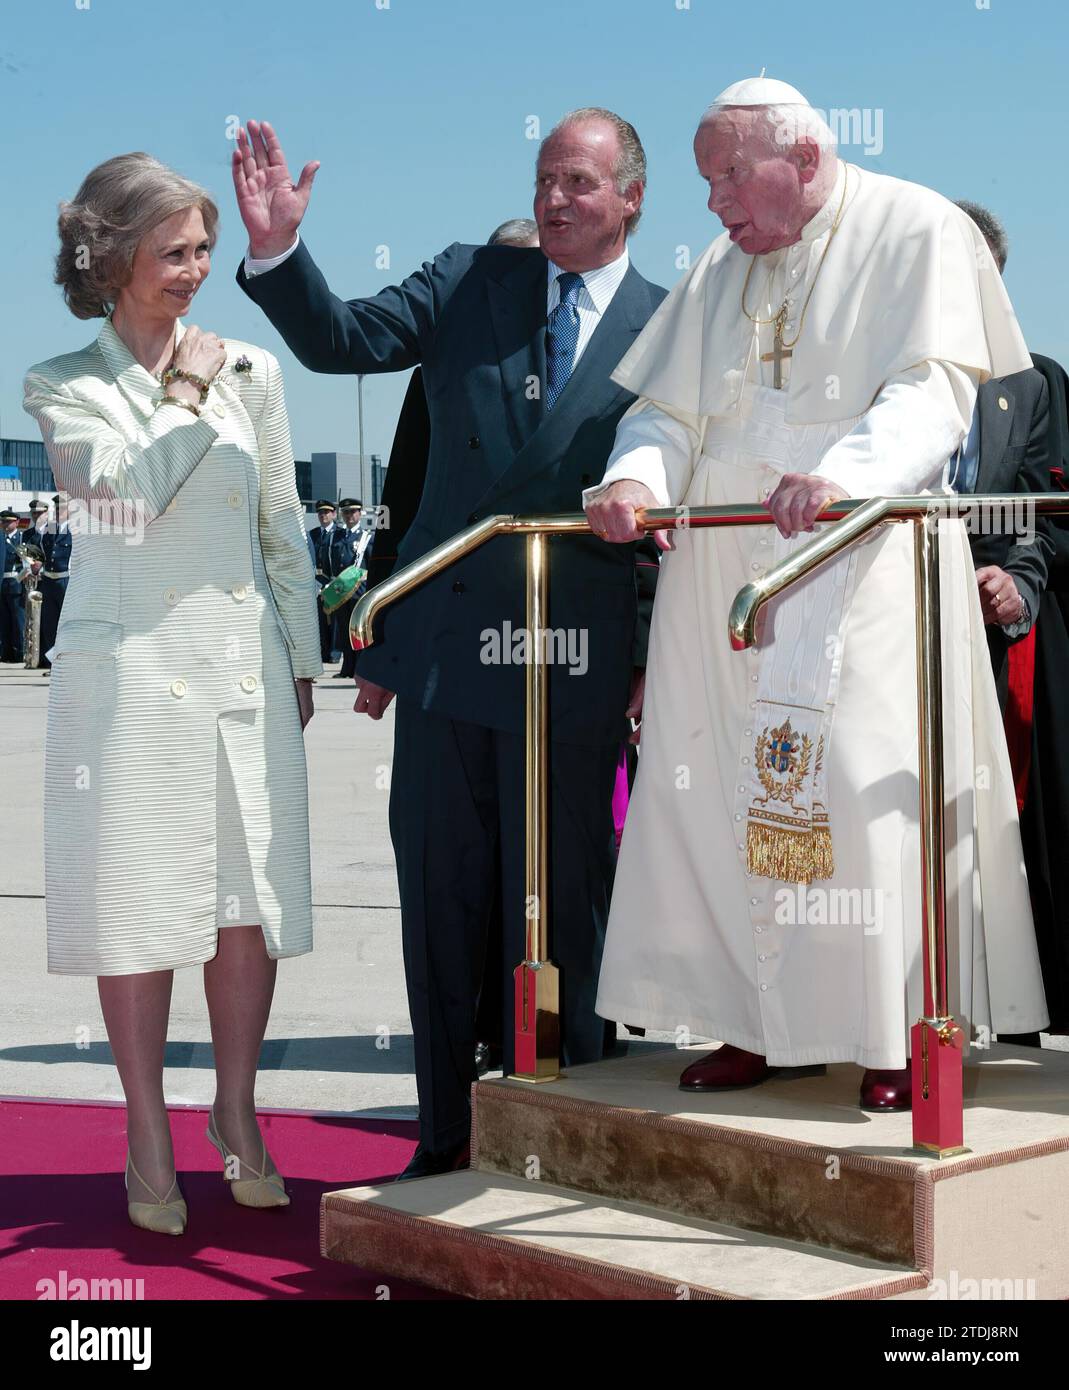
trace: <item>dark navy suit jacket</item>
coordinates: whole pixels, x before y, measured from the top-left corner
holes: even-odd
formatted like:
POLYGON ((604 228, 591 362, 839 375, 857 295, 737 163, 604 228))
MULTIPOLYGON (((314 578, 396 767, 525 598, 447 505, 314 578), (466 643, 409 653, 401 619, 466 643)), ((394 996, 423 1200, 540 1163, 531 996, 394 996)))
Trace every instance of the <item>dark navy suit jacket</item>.
MULTIPOLYGON (((533 514, 580 510, 582 490, 602 478, 619 418, 635 398, 609 376, 666 293, 630 267, 551 412, 544 409, 547 262, 541 250, 454 244, 401 283, 371 297, 346 302, 333 295, 303 242, 281 267, 248 280, 239 268, 238 284, 261 306, 301 363, 313 371, 344 373, 394 372, 421 364, 431 426, 427 479, 420 506, 397 556, 401 567, 466 526, 495 513, 533 514)), ((524 627, 524 542, 500 536, 396 604, 386 615, 378 642, 358 658, 359 673, 443 716, 519 733, 523 728, 524 666, 485 661, 487 632, 524 627)), ((616 741, 623 733, 637 611, 633 546, 613 546, 585 536, 552 540, 549 626, 586 642, 586 671, 560 663, 549 670, 552 737, 566 741, 616 741)))

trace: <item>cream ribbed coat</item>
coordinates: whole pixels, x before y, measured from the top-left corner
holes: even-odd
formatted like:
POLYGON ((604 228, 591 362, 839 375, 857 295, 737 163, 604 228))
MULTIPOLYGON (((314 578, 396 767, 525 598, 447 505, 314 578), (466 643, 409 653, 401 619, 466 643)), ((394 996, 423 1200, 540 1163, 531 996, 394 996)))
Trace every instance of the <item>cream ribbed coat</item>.
POLYGON ((227 359, 198 418, 173 406, 156 407, 163 388, 132 356, 108 320, 92 345, 31 368, 25 383, 25 407, 39 422, 59 489, 71 495, 72 574, 54 647, 46 748, 45 839, 48 970, 58 973, 125 974, 197 964, 214 956, 219 926, 260 923, 272 957, 296 955, 312 949, 306 762, 293 678, 322 671, 311 568, 278 363, 272 355, 247 343, 227 342, 227 359))

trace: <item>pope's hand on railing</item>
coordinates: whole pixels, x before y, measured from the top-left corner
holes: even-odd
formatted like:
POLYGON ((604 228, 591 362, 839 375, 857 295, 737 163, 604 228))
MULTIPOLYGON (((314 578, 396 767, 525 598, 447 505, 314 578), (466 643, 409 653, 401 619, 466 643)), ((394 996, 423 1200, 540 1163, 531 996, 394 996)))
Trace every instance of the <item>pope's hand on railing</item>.
POLYGON ((588 503, 585 509, 587 518, 594 533, 610 543, 625 543, 641 539, 645 533, 636 523, 636 512, 642 508, 655 508, 659 506, 658 500, 649 488, 640 482, 630 479, 622 479, 612 484, 588 503))
POLYGON ((802 531, 812 531, 821 511, 831 502, 849 496, 844 490, 827 479, 807 474, 788 473, 783 476, 767 501, 774 520, 782 536, 790 538, 802 531))
POLYGON ((394 693, 368 680, 357 680, 357 698, 354 704, 354 712, 367 714, 374 720, 379 720, 394 697, 394 693))

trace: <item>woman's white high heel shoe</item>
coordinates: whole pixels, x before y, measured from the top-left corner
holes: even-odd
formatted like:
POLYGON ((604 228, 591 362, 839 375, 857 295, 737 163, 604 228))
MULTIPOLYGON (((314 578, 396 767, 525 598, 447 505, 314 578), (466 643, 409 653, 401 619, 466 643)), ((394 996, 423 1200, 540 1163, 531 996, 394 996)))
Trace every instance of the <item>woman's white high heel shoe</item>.
MULTIPOLYGON (((155 1198, 155 1202, 128 1201, 128 1215, 131 1223, 140 1228, 161 1234, 180 1235, 185 1231, 187 1219, 187 1205, 181 1194, 171 1200, 160 1198, 149 1184, 141 1177, 128 1152, 126 1173, 124 1180, 128 1193, 129 1187, 129 1175, 131 1171, 144 1188, 155 1198)), ((165 1197, 169 1198, 177 1189, 177 1173, 165 1197)))
POLYGON ((226 1146, 219 1134, 213 1109, 210 1114, 206 1137, 220 1153, 224 1161, 224 1178, 230 1185, 232 1196, 237 1203, 251 1208, 269 1208, 289 1205, 290 1199, 285 1189, 282 1177, 279 1173, 266 1174, 267 1162, 266 1146, 261 1136, 261 1167, 259 1171, 246 1164, 226 1146), (249 1178, 231 1176, 229 1171, 232 1166, 236 1173, 248 1167, 257 1176, 249 1178))

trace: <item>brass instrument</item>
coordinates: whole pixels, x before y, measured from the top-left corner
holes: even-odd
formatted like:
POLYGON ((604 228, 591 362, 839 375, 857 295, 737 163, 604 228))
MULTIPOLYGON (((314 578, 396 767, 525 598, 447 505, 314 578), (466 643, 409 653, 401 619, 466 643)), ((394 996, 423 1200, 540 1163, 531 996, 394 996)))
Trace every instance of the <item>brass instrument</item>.
POLYGON ((40 592, 38 575, 29 567, 33 563, 45 564, 47 558, 41 548, 31 543, 21 543, 14 548, 27 567, 20 577, 26 588, 25 600, 24 655, 24 666, 34 671, 40 665, 40 633, 43 598, 40 592))

